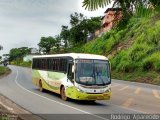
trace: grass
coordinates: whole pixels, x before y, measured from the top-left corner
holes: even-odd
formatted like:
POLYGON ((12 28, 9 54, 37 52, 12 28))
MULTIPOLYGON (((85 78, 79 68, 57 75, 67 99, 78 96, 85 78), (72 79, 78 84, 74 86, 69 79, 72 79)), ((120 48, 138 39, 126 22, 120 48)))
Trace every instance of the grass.
POLYGON ((6 68, 1 66, 0 67, 0 75, 2 75, 6 72, 6 68))
POLYGON ((6 75, 7 75, 12 71, 7 67, 6 67, 0 66, 0 78, 6 75))
POLYGON ((144 18, 143 17, 139 18, 135 16, 133 16, 129 21, 126 27, 123 29, 118 30, 114 29, 109 32, 106 33, 100 37, 93 40, 89 42, 82 46, 80 46, 77 52, 89 53, 94 54, 98 54, 108 56, 112 56, 108 59, 110 59, 112 66, 112 78, 128 80, 129 81, 135 81, 156 84, 160 85, 160 31, 160 19, 155 18, 155 16, 144 18), (116 51, 114 55, 111 54, 115 51, 116 51), (127 44, 130 43, 132 44, 127 44))
POLYGON ((114 70, 113 72, 112 70, 112 78, 122 80, 136 82, 147 83, 151 84, 160 85, 160 73, 153 71, 148 72, 138 71, 132 73, 118 72, 114 70))

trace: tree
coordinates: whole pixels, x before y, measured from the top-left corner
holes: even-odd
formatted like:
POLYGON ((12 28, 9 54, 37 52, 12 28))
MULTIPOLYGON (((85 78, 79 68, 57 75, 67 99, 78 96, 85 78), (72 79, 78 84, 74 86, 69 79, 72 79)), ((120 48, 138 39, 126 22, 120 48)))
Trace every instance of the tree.
POLYGON ((60 53, 61 51, 61 47, 60 49, 62 42, 61 44, 61 39, 60 35, 56 35, 55 38, 56 41, 55 46, 53 50, 56 51, 53 53, 60 53))
POLYGON ((85 9, 91 10, 95 10, 99 8, 99 7, 102 8, 108 5, 109 4, 113 3, 113 8, 121 8, 122 10, 122 14, 123 14, 122 18, 119 22, 116 27, 117 29, 121 29, 125 28, 130 18, 131 17, 132 17, 135 12, 138 17, 148 17, 152 15, 153 13, 153 9, 158 10, 160 10, 159 8, 160 4, 160 1, 158 0, 84 0, 83 3, 83 7, 85 7, 85 9), (159 9, 156 9, 157 8, 159 9))
POLYGON ((12 48, 9 53, 9 55, 7 54, 4 56, 9 56, 10 61, 18 59, 21 59, 26 55, 30 53, 30 48, 26 47, 23 47, 19 48, 12 48))
POLYGON ((95 30, 99 29, 101 26, 101 17, 92 17, 89 19, 87 19, 86 23, 86 27, 89 33, 91 33, 95 32, 95 30))
POLYGON ((56 46, 56 39, 50 36, 48 37, 41 37, 41 39, 38 45, 40 49, 40 51, 45 52, 43 53, 49 54, 51 50, 52 47, 56 46))
POLYGON ((0 45, 0 50, 4 49, 2 48, 4 47, 0 45))
POLYGON ((70 47, 71 45, 72 47, 77 45, 86 43, 88 34, 91 33, 92 33, 97 29, 101 27, 101 21, 100 17, 93 17, 89 19, 86 18, 88 17, 86 17, 81 13, 79 13, 79 14, 75 12, 76 13, 71 14, 70 17, 70 23, 71 27, 72 28, 68 29, 68 26, 62 26, 61 34, 60 34, 62 39, 63 39, 65 43, 65 47, 68 47, 68 42, 70 47))
POLYGON ((62 26, 62 27, 61 31, 60 36, 64 43, 64 47, 65 49, 68 48, 68 44, 70 33, 69 28, 68 30, 68 26, 62 26))
POLYGON ((99 8, 103 8, 109 4, 112 4, 110 3, 114 0, 84 0, 83 3, 83 7, 85 7, 85 9, 91 10, 95 10, 99 8))
POLYGON ((74 27, 78 25, 84 20, 87 18, 81 13, 78 14, 76 11, 75 13, 70 15, 70 19, 71 17, 70 22, 71 26, 74 27))
POLYGON ((126 18, 124 17, 128 16, 132 15, 135 10, 139 11, 141 9, 142 12, 140 13, 142 14, 144 13, 143 9, 144 7, 148 9, 150 9, 150 6, 154 7, 154 8, 160 5, 160 1, 158 0, 84 0, 83 3, 83 7, 85 7, 85 9, 91 10, 95 10, 99 8, 99 7, 102 8, 107 6, 107 5, 112 3, 113 1, 113 7, 121 7, 122 9, 123 14, 123 18, 126 18), (142 9, 141 7, 142 5, 142 9))

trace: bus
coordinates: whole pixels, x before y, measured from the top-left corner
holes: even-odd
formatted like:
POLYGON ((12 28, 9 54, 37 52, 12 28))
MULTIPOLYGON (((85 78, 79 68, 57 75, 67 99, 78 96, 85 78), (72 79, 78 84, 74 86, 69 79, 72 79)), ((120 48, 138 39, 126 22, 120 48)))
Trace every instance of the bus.
POLYGON ((89 101, 102 100, 109 100, 111 96, 111 74, 110 63, 108 59, 105 56, 89 54, 73 53, 69 53, 65 54, 45 55, 38 56, 34 56, 33 58, 32 67, 32 83, 39 87, 40 91, 47 90, 54 92, 60 95, 63 100, 67 100, 69 98, 77 100, 85 100, 89 101))

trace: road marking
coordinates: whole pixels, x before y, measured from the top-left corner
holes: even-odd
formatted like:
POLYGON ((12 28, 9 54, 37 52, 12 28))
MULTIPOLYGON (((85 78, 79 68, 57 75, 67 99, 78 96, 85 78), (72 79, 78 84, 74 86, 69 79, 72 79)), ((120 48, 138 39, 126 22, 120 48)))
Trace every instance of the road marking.
POLYGON ((141 88, 137 88, 134 93, 135 94, 139 94, 141 90, 141 88))
POLYGON ((119 90, 121 91, 126 89, 130 86, 126 86, 122 88, 119 90))
POLYGON ((124 107, 128 108, 132 103, 134 99, 132 98, 128 98, 123 104, 124 107))
POLYGON ((54 100, 52 99, 50 99, 46 97, 42 96, 27 89, 22 86, 17 82, 18 76, 18 71, 17 69, 17 74, 15 79, 15 83, 21 88, 26 91, 35 95, 43 98, 56 103, 66 107, 68 107, 81 112, 87 114, 88 114, 95 117, 105 120, 110 120, 105 118, 104 118, 100 116, 92 114, 92 113, 79 109, 68 105, 54 100))
POLYGON ((152 92, 154 96, 155 97, 160 99, 160 97, 157 90, 152 90, 152 92))

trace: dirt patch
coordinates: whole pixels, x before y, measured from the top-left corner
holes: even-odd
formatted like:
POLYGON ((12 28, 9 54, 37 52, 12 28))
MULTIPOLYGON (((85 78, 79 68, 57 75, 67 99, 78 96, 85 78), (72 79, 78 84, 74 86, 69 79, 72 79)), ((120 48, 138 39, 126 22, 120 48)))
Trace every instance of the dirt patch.
POLYGON ((13 102, 4 96, 0 94, 0 120, 11 120, 9 119, 14 120, 44 120, 38 116, 34 115, 30 112, 24 109, 13 102))
POLYGON ((153 84, 153 78, 149 77, 142 77, 144 78, 139 78, 134 81, 137 82, 146 83, 153 84))
POLYGON ((129 49, 132 44, 133 44, 134 40, 135 39, 130 38, 132 39, 130 39, 126 42, 125 40, 125 42, 121 42, 116 45, 112 50, 111 53, 110 52, 108 56, 106 57, 111 58, 112 58, 120 52, 118 51, 125 50, 129 49))

